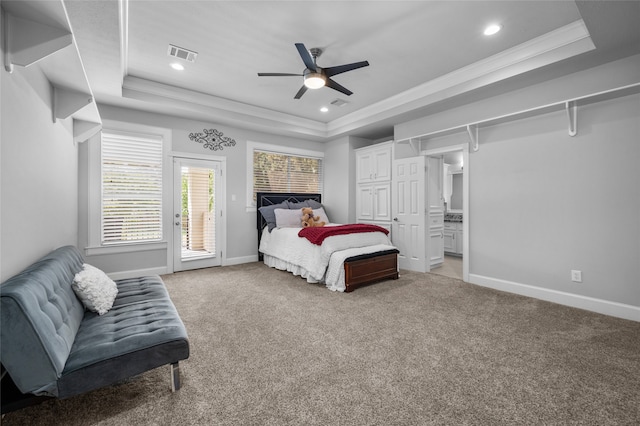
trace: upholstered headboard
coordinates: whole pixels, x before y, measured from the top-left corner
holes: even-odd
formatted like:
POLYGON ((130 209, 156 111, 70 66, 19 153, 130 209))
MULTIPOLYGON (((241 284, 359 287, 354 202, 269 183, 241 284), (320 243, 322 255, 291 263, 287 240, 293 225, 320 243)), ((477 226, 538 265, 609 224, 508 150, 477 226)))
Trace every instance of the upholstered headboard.
MULTIPOLYGON (((257 212, 256 210, 258 237, 258 247, 259 247, 263 229, 267 224, 259 210, 260 207, 278 204, 287 201, 293 203, 299 203, 308 200, 314 200, 321 204, 321 194, 309 193, 272 193, 258 192, 257 195, 256 204, 257 212)), ((259 259, 262 260, 262 254, 259 252, 259 259)))

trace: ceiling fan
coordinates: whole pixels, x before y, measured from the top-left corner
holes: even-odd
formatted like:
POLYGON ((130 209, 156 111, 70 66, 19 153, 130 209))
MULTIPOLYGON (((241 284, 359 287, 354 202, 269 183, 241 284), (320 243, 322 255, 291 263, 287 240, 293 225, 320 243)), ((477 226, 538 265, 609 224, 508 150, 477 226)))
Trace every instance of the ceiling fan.
POLYGON ((320 48, 314 48, 307 50, 303 43, 296 43, 295 45, 306 67, 302 74, 280 73, 258 73, 258 76, 302 76, 304 84, 296 94, 293 99, 300 99, 307 89, 317 89, 326 86, 338 91, 348 96, 353 93, 330 78, 335 75, 364 67, 369 66, 368 61, 364 61, 348 64, 325 68, 317 66, 316 61, 322 52, 320 48))

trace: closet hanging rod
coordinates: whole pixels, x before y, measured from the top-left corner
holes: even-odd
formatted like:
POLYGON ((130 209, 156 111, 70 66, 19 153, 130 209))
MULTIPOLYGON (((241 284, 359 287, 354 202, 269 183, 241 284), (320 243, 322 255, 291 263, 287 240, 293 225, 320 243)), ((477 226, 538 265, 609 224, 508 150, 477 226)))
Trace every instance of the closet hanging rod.
POLYGON ((451 134, 463 131, 467 131, 476 151, 477 149, 477 131, 480 126, 496 124, 530 116, 534 116, 544 113, 563 109, 567 110, 569 117, 569 133, 572 137, 577 131, 576 124, 577 107, 602 100, 629 95, 631 94, 640 93, 640 82, 583 96, 526 109, 494 117, 451 127, 403 139, 397 140, 396 143, 407 143, 410 141, 416 141, 420 144, 423 138, 429 138, 451 134), (469 129, 475 129, 475 136, 469 129), (569 112, 570 108, 574 110, 569 112))

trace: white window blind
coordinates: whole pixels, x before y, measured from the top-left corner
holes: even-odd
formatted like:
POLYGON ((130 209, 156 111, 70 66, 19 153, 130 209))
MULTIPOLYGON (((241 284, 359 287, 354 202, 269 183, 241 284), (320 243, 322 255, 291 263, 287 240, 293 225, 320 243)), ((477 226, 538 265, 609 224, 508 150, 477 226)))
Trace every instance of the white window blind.
POLYGON ((253 200, 256 201, 256 192, 287 192, 310 193, 322 193, 323 171, 322 158, 309 156, 304 156, 254 149, 253 156, 253 200))
POLYGON ((157 241, 162 239, 162 138, 150 136, 103 132, 101 147, 102 185, 102 216, 101 220, 102 244, 108 244, 157 241))

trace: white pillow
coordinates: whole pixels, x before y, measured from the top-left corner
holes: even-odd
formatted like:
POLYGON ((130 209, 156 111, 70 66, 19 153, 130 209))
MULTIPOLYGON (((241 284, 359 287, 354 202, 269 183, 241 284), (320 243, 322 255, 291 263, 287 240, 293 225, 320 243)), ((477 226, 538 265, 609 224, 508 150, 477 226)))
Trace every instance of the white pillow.
POLYGON ((275 209, 276 227, 280 228, 287 227, 295 227, 300 228, 302 227, 301 222, 302 217, 302 213, 300 209, 275 209))
POLYGON ((330 222, 323 207, 321 207, 317 209, 313 209, 314 218, 315 216, 319 216, 320 219, 319 220, 320 222, 324 221, 326 224, 330 223, 330 222))
POLYGON ((82 270, 75 275, 72 287, 75 293, 87 309, 102 315, 109 311, 113 305, 115 299, 118 292, 117 285, 104 272, 97 268, 85 263, 82 270))

